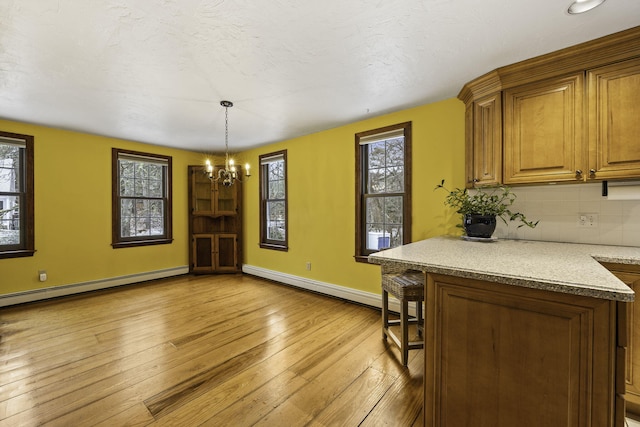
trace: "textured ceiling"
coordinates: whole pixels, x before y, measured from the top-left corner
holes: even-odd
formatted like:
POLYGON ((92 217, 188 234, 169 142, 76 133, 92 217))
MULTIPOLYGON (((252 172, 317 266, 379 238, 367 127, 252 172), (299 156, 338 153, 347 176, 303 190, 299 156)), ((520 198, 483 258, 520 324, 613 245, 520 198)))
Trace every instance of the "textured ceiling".
POLYGON ((494 68, 640 25, 640 0, 610 0, 584 15, 567 15, 568 0, 383 0, 234 0, 1 0, 0 5, 0 118, 10 119, 198 151, 216 151, 224 148, 224 110, 218 103, 225 98, 236 104, 229 111, 229 149, 236 151, 330 128, 373 116, 456 96, 464 83, 494 68))

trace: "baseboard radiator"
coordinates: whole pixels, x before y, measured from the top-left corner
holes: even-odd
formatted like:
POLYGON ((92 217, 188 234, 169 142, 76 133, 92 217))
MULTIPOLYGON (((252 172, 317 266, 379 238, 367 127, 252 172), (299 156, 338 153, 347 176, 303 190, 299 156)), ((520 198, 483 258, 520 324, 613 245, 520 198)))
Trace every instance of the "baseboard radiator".
MULTIPOLYGON (((381 294, 372 293, 306 278, 244 264, 242 269, 244 273, 271 280, 284 284, 353 302, 379 308, 381 308, 382 302, 381 294)), ((400 312, 400 302, 390 295, 389 300, 389 309, 394 312, 400 312)), ((410 303, 409 312, 412 316, 415 316, 415 305, 410 303)))
MULTIPOLYGON (((133 284, 146 281, 181 275, 189 272, 188 266, 181 266, 172 268, 123 276, 58 286, 0 295, 0 307, 32 302, 98 290, 133 284)), ((311 291, 356 303, 378 308, 381 308, 381 295, 302 277, 249 265, 243 265, 243 273, 263 278, 287 285, 311 291)), ((389 301, 389 310, 396 312, 400 312, 400 305, 399 301, 390 296, 389 301)), ((409 307, 410 314, 415 315, 415 307, 409 307)))
POLYGON ((137 283, 157 279, 175 276, 189 273, 188 266, 181 266, 172 268, 109 278, 66 285, 57 286, 7 294, 0 296, 0 307, 49 299, 58 297, 72 295, 92 291, 137 283))

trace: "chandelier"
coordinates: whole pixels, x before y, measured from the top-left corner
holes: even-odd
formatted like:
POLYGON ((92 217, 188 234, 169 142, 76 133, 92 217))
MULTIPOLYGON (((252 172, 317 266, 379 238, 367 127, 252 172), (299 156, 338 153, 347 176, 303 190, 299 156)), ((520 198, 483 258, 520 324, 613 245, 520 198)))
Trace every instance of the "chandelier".
MULTIPOLYGON (((228 109, 233 106, 233 102, 224 100, 219 103, 225 108, 225 163, 224 168, 219 168, 215 174, 213 163, 207 159, 205 163, 206 172, 211 180, 222 182, 224 186, 230 186, 237 180, 241 182, 239 171, 235 165, 234 160, 229 158, 228 139, 228 109)), ((250 167, 249 163, 245 163, 245 177, 250 177, 250 167)))

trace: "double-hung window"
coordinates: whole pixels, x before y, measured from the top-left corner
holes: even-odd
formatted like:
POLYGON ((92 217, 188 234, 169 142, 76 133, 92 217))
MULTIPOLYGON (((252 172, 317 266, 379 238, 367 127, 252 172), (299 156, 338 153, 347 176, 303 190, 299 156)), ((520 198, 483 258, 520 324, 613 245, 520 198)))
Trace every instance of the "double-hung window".
POLYGON ((7 258, 31 256, 35 253, 34 240, 34 140, 33 136, 4 132, 0 132, 0 258, 7 258))
POLYGON ((288 249, 287 185, 287 150, 260 155, 260 231, 261 238, 259 245, 263 248, 287 251, 288 249))
POLYGON ((399 124, 355 134, 356 144, 356 252, 355 257, 357 261, 366 261, 367 256, 382 249, 398 246, 410 242, 411 236, 411 122, 399 124))
POLYGON ((113 181, 112 200, 112 244, 114 248, 145 245, 171 243, 172 239, 172 189, 171 185, 172 167, 172 161, 171 157, 112 148, 112 177, 113 181))

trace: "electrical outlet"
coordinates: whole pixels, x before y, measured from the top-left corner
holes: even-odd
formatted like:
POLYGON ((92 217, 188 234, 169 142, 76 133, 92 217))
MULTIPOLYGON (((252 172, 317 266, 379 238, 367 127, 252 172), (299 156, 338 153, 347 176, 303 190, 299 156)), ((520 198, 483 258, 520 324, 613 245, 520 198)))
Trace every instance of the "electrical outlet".
POLYGON ((577 225, 581 228, 598 228, 598 214, 592 213, 578 213, 578 221, 577 225))
POLYGON ((311 269, 311 262, 307 262, 306 265, 306 270, 310 271, 311 269))
POLYGON ((38 272, 39 276, 39 281, 42 282, 46 281, 47 279, 47 274, 45 270, 41 270, 38 272))

